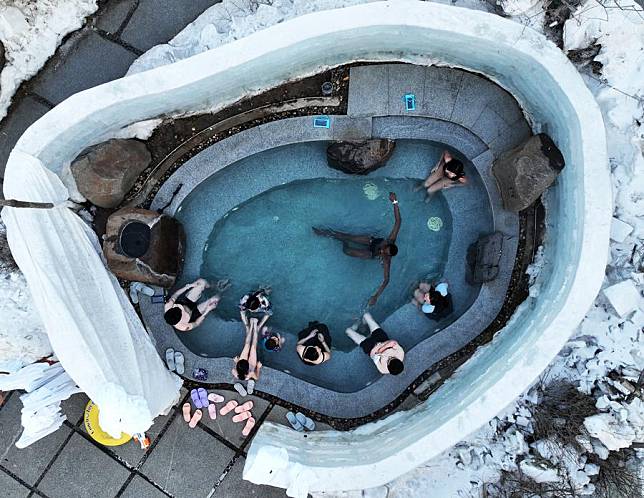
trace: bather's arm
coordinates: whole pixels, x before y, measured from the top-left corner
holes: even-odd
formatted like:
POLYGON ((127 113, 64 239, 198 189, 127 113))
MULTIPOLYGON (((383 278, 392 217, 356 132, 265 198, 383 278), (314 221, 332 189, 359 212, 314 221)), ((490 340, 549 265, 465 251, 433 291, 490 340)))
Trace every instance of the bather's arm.
POLYGON ((391 257, 385 259, 383 263, 384 267, 384 279, 381 285, 370 299, 368 303, 371 306, 375 305, 379 297, 389 283, 391 257))
POLYGON ((395 192, 390 192, 389 198, 393 205, 394 210, 395 222, 394 226, 388 238, 388 241, 395 242, 400 229, 401 223, 401 217, 397 198, 395 192))
POLYGON ((192 283, 184 286, 177 290, 170 298, 165 305, 171 307, 176 301, 180 296, 193 287, 194 287, 194 283, 192 283))

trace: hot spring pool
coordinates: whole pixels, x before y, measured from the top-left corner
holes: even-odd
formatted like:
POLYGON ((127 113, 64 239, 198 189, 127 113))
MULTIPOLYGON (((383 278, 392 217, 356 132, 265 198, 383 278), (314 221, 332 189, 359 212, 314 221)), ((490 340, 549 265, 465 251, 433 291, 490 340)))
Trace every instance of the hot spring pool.
POLYGON ((394 225, 394 214, 387 193, 395 191, 400 203, 402 223, 397 242, 399 253, 392 260, 390 283, 370 312, 407 351, 462 314, 478 296, 479 286, 468 284, 463 277, 465 248, 481 233, 490 233, 492 218, 486 192, 475 169, 466 162, 466 172, 471 180, 468 186, 437 194, 426 204, 424 193, 412 190, 437 161, 444 147, 424 141, 398 140, 395 151, 386 166, 364 177, 349 176, 326 166, 326 142, 298 143, 272 149, 247 157, 214 173, 190 192, 174 214, 186 230, 186 260, 178 287, 201 276, 212 281, 227 277, 232 282, 217 309, 193 332, 176 334, 188 349, 205 358, 231 358, 241 351, 244 336, 237 305, 241 295, 259 286, 270 285, 274 314, 267 324, 285 334, 287 342, 280 354, 259 350, 263 364, 310 382, 342 393, 360 390, 380 377, 369 358, 347 338, 343 331, 366 310, 367 301, 383 280, 382 264, 377 260, 363 260, 346 256, 339 241, 314 235, 313 226, 386 237, 394 225), (432 322, 409 303, 414 285, 420 280, 437 278, 450 274, 456 313, 445 322, 432 322), (311 319, 327 323, 333 338, 333 358, 317 368, 304 365, 295 354, 296 335, 311 319), (459 254, 457 262, 445 267, 452 254, 459 254), (453 220, 456 208, 459 220, 458 227, 453 220))
POLYGON ((240 296, 264 284, 273 288, 270 296, 274 312, 269 324, 294 338, 313 319, 327 324, 333 337, 333 346, 342 350, 351 350, 355 345, 343 333, 367 308, 367 302, 383 280, 383 268, 379 259, 365 260, 344 255, 340 241, 315 235, 310 227, 324 227, 354 234, 366 234, 386 238, 394 225, 394 214, 387 194, 392 190, 398 196, 402 222, 397 241, 399 252, 392 260, 390 282, 371 311, 376 316, 386 317, 408 301, 413 284, 424 279, 432 280, 441 276, 451 236, 452 221, 445 199, 439 193, 427 204, 422 193, 412 192, 417 181, 409 179, 384 178, 317 179, 294 181, 267 191, 234 208, 215 224, 204 250, 200 275, 209 280, 230 279, 231 288, 224 294, 217 313, 226 320, 239 319, 238 303, 240 296))

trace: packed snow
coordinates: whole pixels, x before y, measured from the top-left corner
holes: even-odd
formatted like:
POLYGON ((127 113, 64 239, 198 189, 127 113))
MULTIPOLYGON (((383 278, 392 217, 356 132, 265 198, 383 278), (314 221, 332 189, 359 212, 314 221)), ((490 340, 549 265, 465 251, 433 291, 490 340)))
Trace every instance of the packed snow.
POLYGON ((83 25, 84 19, 97 10, 97 0, 2 0, 0 4, 0 40, 4 46, 6 62, 0 76, 0 120, 5 117, 14 95, 22 82, 27 80, 36 74, 53 54, 64 37, 69 33, 78 29, 83 25))

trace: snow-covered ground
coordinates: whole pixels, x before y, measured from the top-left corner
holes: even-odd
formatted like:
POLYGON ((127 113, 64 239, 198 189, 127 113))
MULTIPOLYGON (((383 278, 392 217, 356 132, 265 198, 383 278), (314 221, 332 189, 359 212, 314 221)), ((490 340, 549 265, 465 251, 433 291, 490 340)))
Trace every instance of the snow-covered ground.
MULTIPOLYGON (((533 431, 533 414, 539 407, 539 389, 534 388, 478 432, 444 454, 382 488, 357 492, 354 496, 393 497, 479 497, 484 484, 497 482, 501 472, 519 468, 536 481, 560 480, 562 468, 583 494, 594 492, 590 480, 597 470, 589 458, 590 453, 605 459, 608 451, 631 445, 635 441, 644 442, 644 406, 640 396, 626 402, 625 396, 614 395, 615 381, 607 376, 612 372, 633 383, 644 367, 644 352, 641 345, 644 311, 634 309, 633 304, 641 307, 644 282, 644 205, 644 84, 644 14, 641 7, 632 0, 599 4, 596 0, 585 0, 565 24, 564 50, 582 49, 595 44, 602 45, 595 59, 603 64, 601 76, 593 75, 586 66, 580 70, 602 109, 606 125, 615 204, 610 260, 603 289, 577 331, 545 375, 549 378, 565 378, 581 391, 595 397, 598 415, 587 418, 586 427, 592 438, 585 441, 586 451, 564 462, 542 443, 527 444, 526 439, 533 431)), ((169 43, 153 48, 134 63, 129 72, 134 73, 191 56, 284 20, 312 11, 356 4, 364 0, 270 0, 258 1, 225 0, 210 9, 169 43)), ((34 359, 47 349, 20 276, 14 273, 0 281, 0 314, 21 313, 16 319, 0 321, 0 366, 13 355, 20 361, 30 340, 38 346, 29 358, 34 359), (2 329, 7 323, 25 325, 12 330, 2 329)), ((543 29, 543 0, 506 0, 502 6, 512 19, 537 29, 543 29)), ((42 5, 74 5, 78 12, 83 4, 88 9, 95 3, 76 0, 57 2, 52 0, 42 5)), ((5 97, 5 69, 2 74, 2 104, 5 97)), ((540 270, 538 261, 531 269, 531 276, 540 270)), ((17 47, 13 60, 20 60, 17 47)), ((535 287, 530 292, 534 295, 540 291, 535 287)), ((478 8, 487 8, 483 1, 478 8)))
POLYGON ((65 35, 81 27, 85 18, 93 13, 97 8, 97 0, 0 0, 0 39, 4 45, 6 62, 0 76, 0 120, 4 118, 14 94, 22 82, 35 75, 53 54, 65 35))

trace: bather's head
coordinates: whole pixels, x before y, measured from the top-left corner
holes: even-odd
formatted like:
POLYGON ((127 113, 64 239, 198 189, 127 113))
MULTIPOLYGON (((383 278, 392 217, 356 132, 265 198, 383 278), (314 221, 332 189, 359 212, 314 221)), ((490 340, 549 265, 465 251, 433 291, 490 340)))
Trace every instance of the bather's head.
POLYGON ((235 367, 239 380, 245 380, 249 372, 249 363, 248 361, 244 359, 239 359, 235 367))
POLYGON ((404 363, 400 360, 397 358, 390 358, 387 364, 387 368, 390 374, 394 375, 398 375, 403 372, 404 368, 404 363))
POLYGON ((164 314, 164 318, 167 323, 173 326, 179 323, 182 317, 182 310, 178 306, 174 306, 168 310, 164 314))
POLYGON ((385 255, 392 256, 392 257, 397 255, 398 253, 398 247, 393 243, 388 243, 383 247, 383 252, 385 255))
POLYGON ((250 295, 245 305, 248 310, 252 311, 256 311, 260 308, 261 304, 259 297, 255 294, 251 294, 253 295, 250 295))
POLYGON ((304 349, 302 357, 305 361, 310 363, 314 363, 315 362, 319 359, 320 355, 320 351, 318 347, 314 346, 308 346, 304 349))
POLYGON ((264 343, 267 350, 274 351, 279 350, 280 346, 280 339, 278 336, 274 335, 269 337, 268 337, 264 343))

